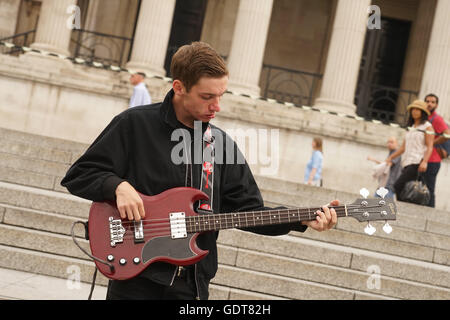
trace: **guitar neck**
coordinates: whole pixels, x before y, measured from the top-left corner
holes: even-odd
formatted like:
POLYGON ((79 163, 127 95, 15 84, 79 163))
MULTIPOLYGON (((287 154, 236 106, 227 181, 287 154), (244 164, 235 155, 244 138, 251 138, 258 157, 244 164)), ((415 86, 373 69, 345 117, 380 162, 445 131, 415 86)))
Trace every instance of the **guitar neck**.
MULTIPOLYGON (((188 233, 192 233, 208 231, 216 231, 224 229, 239 228, 262 226, 282 224, 286 224, 295 222, 316 220, 316 211, 322 211, 322 208, 316 208, 301 208, 244 212, 199 215, 186 217, 186 229, 188 233)), ((334 208, 338 217, 346 217, 348 214, 346 206, 331 206, 328 208, 334 208)))

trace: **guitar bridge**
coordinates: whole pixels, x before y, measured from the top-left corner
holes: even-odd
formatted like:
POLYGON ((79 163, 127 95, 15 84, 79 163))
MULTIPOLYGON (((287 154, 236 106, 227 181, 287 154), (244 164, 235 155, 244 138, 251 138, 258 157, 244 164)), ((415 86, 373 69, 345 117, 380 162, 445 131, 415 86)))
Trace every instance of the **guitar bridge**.
POLYGON ((110 233, 111 247, 115 247, 117 243, 123 243, 123 237, 126 231, 124 227, 123 229, 122 223, 120 219, 116 220, 113 219, 113 217, 109 217, 110 233))

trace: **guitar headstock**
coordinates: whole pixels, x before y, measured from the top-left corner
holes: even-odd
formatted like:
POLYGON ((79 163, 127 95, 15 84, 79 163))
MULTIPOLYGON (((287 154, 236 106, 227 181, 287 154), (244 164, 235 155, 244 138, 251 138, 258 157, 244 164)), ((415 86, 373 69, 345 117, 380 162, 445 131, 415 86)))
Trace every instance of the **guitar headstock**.
POLYGON ((368 222, 365 232, 371 236, 376 230, 370 223, 370 221, 387 221, 383 228, 386 233, 392 232, 392 227, 388 224, 387 220, 396 220, 397 210, 395 202, 390 198, 385 198, 388 191, 384 188, 380 188, 376 193, 382 197, 380 198, 374 198, 370 199, 366 197, 370 194, 367 189, 361 189, 360 194, 364 197, 357 200, 351 204, 347 205, 347 213, 360 222, 368 222))

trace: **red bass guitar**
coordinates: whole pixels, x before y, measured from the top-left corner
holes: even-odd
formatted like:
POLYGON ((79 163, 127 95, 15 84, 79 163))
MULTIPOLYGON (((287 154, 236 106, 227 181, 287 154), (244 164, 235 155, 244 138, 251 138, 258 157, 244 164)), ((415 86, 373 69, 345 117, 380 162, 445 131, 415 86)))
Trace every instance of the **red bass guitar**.
MULTIPOLYGON (((95 263, 101 273, 110 279, 123 280, 134 277, 140 273, 153 262, 162 261, 181 266, 193 264, 202 259, 209 252, 200 249, 195 242, 199 233, 224 229, 281 224, 312 220, 316 219, 316 211, 322 208, 304 208, 211 214, 197 214, 192 207, 197 200, 206 200, 207 196, 199 190, 194 188, 181 187, 168 190, 155 196, 141 195, 147 217, 139 222, 122 219, 114 202, 93 202, 90 210, 88 227, 91 252, 96 259, 95 263)), ((358 199, 352 204, 333 207, 339 217, 351 216, 359 221, 396 220, 396 205, 391 199, 377 199, 358 199)), ((372 234, 374 229, 369 223, 366 232, 372 234)), ((386 221, 384 231, 392 230, 386 221)))

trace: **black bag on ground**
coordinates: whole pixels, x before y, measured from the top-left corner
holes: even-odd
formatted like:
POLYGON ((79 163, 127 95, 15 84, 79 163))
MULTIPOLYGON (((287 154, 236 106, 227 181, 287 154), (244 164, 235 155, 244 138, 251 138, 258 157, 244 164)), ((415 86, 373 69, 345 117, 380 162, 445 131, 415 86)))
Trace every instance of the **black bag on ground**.
POLYGON ((407 182, 404 187, 400 195, 402 201, 404 201, 421 205, 427 205, 430 200, 430 193, 421 175, 419 175, 417 179, 407 182))

